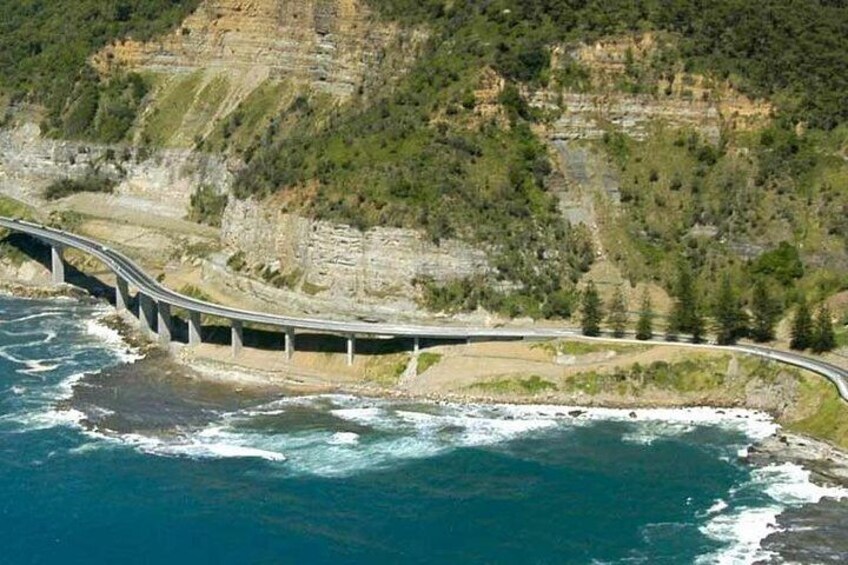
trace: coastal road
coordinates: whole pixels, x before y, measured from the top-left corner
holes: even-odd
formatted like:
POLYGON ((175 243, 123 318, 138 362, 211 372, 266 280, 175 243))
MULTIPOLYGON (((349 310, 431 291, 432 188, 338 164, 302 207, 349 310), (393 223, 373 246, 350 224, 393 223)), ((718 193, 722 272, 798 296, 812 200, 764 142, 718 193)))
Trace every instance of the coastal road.
MULTIPOLYGON (((581 338, 595 341, 645 343, 634 339, 621 339, 610 337, 586 338, 574 329, 542 327, 483 327, 452 325, 412 325, 293 317, 233 308, 207 302, 180 294, 162 285, 122 253, 91 239, 68 232, 12 218, 0 217, 0 227, 32 236, 57 249, 71 247, 96 257, 115 273, 117 277, 137 288, 139 292, 160 305, 181 308, 191 313, 208 315, 230 320, 235 324, 249 322, 282 328, 287 331, 302 330, 346 336, 352 341, 353 336, 418 338, 467 340, 581 338)), ((811 371, 832 381, 843 399, 848 403, 848 370, 818 359, 792 352, 751 345, 722 346, 681 342, 667 342, 655 338, 654 343, 670 344, 682 347, 731 350, 772 360, 811 371)))

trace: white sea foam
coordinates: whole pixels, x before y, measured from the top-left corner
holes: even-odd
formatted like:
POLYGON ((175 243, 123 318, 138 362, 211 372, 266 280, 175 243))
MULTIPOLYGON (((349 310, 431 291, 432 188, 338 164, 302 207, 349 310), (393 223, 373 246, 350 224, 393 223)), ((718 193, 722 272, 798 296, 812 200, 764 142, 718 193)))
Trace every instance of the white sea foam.
POLYGON ((356 445, 359 441, 359 434, 351 432, 337 432, 333 434, 328 443, 336 445, 356 445))
POLYGON ((102 313, 98 313, 93 317, 86 320, 85 327, 87 333, 96 338, 103 344, 110 348, 111 351, 118 356, 119 360, 123 363, 132 363, 144 358, 138 351, 132 350, 117 331, 105 325, 102 321, 102 313))
POLYGON ((706 407, 637 409, 589 408, 548 405, 508 405, 497 407, 503 412, 514 417, 520 418, 544 416, 562 418, 561 414, 580 412, 580 416, 571 419, 576 423, 590 421, 625 421, 638 423, 651 422, 667 427, 675 433, 681 431, 680 426, 719 426, 740 431, 753 441, 761 440, 774 434, 780 428, 767 413, 743 409, 719 409, 706 407))
POLYGON ((130 433, 115 435, 92 431, 88 431, 84 434, 94 441, 77 448, 75 452, 82 453, 99 449, 106 446, 120 444, 129 446, 142 453, 164 457, 183 457, 192 459, 245 458, 257 458, 275 462, 284 461, 285 457, 282 453, 221 441, 205 441, 197 437, 160 438, 130 433))
POLYGON ((0 320, 0 324, 4 325, 7 324, 12 324, 42 318, 55 317, 59 316, 59 312, 48 311, 35 314, 28 315, 12 319, 4 320, 0 320))
POLYGON ((765 414, 744 410, 719 410, 708 408, 628 410, 555 406, 465 405, 446 403, 415 403, 420 409, 390 401, 343 395, 321 395, 279 399, 265 405, 224 415, 219 422, 193 434, 190 442, 203 444, 220 443, 284 454, 287 458, 287 468, 294 472, 327 476, 344 476, 370 469, 383 468, 403 461, 430 457, 456 448, 493 446, 555 427, 565 429, 601 421, 624 421, 634 423, 636 427, 623 440, 648 444, 659 438, 685 434, 699 426, 716 425, 741 431, 751 440, 767 436, 777 428, 765 414), (252 417, 279 414, 296 405, 327 409, 332 416, 375 430, 376 434, 357 434, 329 429, 287 433, 283 432, 265 433, 245 430, 233 424, 248 422, 252 417))
POLYGON ((779 465, 771 465, 756 469, 752 473, 752 482, 764 486, 764 491, 773 499, 786 505, 794 505, 819 502, 823 498, 848 499, 848 489, 841 487, 825 487, 814 484, 810 480, 810 472, 796 464, 787 462, 779 465))
POLYGON ((767 552, 760 547, 762 540, 772 533, 777 531, 777 516, 784 510, 778 504, 759 508, 743 508, 733 513, 717 515, 701 528, 701 532, 709 538, 728 544, 717 551, 701 556, 695 562, 699 564, 737 565, 752 563, 759 560, 767 560, 775 556, 772 552, 767 552))
POLYGON ((652 445, 656 440, 671 438, 681 436, 694 430, 695 426, 689 424, 679 423, 672 423, 660 421, 644 421, 639 424, 638 428, 634 431, 623 434, 622 439, 624 442, 642 445, 652 445))
POLYGON ((27 432, 43 430, 51 428, 63 426, 68 427, 79 427, 82 420, 86 418, 86 414, 74 409, 49 409, 38 411, 30 411, 12 414, 1 418, 4 420, 12 420, 21 426, 21 430, 27 432))
POLYGON ((717 514, 723 511, 728 508, 727 502, 721 499, 717 499, 714 503, 707 511, 706 514, 709 515, 717 514))

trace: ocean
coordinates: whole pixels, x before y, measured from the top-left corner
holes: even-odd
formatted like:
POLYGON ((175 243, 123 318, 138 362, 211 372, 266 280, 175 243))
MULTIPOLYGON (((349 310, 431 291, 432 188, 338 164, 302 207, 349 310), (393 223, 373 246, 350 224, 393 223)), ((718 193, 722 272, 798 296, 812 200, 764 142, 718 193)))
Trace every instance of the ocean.
POLYGON ((848 492, 812 485, 806 471, 791 463, 753 468, 741 457, 748 446, 777 429, 766 415, 740 410, 607 410, 548 406, 476 405, 388 400, 336 395, 289 397, 232 396, 218 387, 133 369, 139 358, 97 320, 109 311, 105 307, 71 301, 40 301, 0 298, 0 563, 749 563, 776 557, 759 547, 781 512, 848 492))

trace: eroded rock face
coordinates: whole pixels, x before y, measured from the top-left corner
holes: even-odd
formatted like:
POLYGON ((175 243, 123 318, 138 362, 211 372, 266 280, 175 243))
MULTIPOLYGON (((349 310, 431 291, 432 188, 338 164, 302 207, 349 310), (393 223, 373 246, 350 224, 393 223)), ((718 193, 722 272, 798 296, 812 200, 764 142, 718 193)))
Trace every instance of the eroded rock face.
POLYGON ((368 69, 378 63, 383 54, 383 50, 397 34, 396 27, 383 23, 371 25, 368 7, 359 0, 205 0, 195 12, 173 33, 160 39, 145 43, 129 40, 114 44, 101 51, 94 59, 94 65, 104 72, 115 66, 124 66, 138 70, 173 73, 218 68, 263 74, 267 78, 285 78, 309 83, 315 89, 343 97, 353 94, 362 82, 368 69))
POLYGON ((39 202, 44 188, 54 181, 67 178, 80 178, 93 172, 110 177, 119 182, 114 193, 128 202, 135 202, 138 207, 165 216, 181 218, 186 214, 191 194, 201 185, 211 185, 221 192, 228 190, 234 179, 223 157, 182 150, 164 150, 148 153, 141 149, 45 139, 39 136, 39 127, 30 123, 15 129, 0 130, 0 192, 34 204, 39 202))
POLYGON ((690 128, 698 131, 708 139, 716 143, 723 128, 731 130, 747 130, 760 127, 767 123, 772 113, 771 105, 761 100, 752 100, 737 91, 728 82, 718 82, 705 76, 677 71, 665 74, 643 94, 630 94, 621 90, 617 85, 626 76, 628 65, 649 60, 669 42, 650 33, 640 35, 609 38, 569 49, 559 45, 552 50, 552 69, 554 74, 565 65, 576 63, 589 72, 590 93, 583 93, 559 87, 555 79, 549 87, 529 94, 532 106, 556 112, 559 116, 549 128, 548 135, 556 140, 598 139, 612 128, 637 139, 648 137, 654 124, 661 123, 674 128, 690 128))
POLYGON ((443 241, 438 247, 416 231, 396 228, 376 228, 363 232, 349 226, 308 219, 272 209, 252 200, 242 201, 234 200, 227 206, 222 225, 222 240, 232 252, 243 251, 248 264, 263 264, 287 273, 298 273, 298 284, 311 291, 341 296, 377 297, 388 295, 412 297, 415 291, 412 281, 417 277, 426 276, 444 282, 486 272, 489 268, 484 252, 454 240, 443 241))

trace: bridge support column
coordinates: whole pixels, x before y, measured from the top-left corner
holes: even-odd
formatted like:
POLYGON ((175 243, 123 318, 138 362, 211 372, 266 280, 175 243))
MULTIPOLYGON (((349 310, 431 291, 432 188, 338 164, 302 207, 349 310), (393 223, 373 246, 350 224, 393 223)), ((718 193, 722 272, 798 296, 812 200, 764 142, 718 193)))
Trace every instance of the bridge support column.
POLYGON ((295 350, 295 328, 285 328, 285 345, 286 359, 290 361, 293 357, 295 350))
POLYGON ((153 334, 154 316, 155 305, 152 299, 139 291, 138 297, 139 301, 139 321, 141 326, 142 334, 149 338, 153 334))
POLYGON ((163 345, 167 345, 170 343, 172 336, 172 321, 170 305, 166 303, 160 302, 157 303, 158 323, 158 330, 159 342, 163 345))
POLYGON ((236 320, 232 320, 231 331, 231 335, 232 353, 233 357, 237 357, 240 353, 243 347, 243 322, 236 320))
POLYGON ((420 352, 420 338, 416 335, 413 339, 413 354, 417 357, 420 352))
POLYGON ((52 282, 55 284, 61 284, 65 282, 65 267, 63 257, 63 249, 60 245, 51 245, 51 262, 52 282))
POLYGON ((201 314, 198 312, 190 311, 189 314, 188 326, 189 332, 189 346, 197 346, 202 343, 201 326, 201 314))
POLYGON ((129 299, 129 290, 127 281, 117 275, 116 282, 116 309, 120 312, 128 311, 129 299))
POLYGON ((347 336, 347 365, 352 366, 354 362, 355 350, 355 336, 351 334, 347 336))

